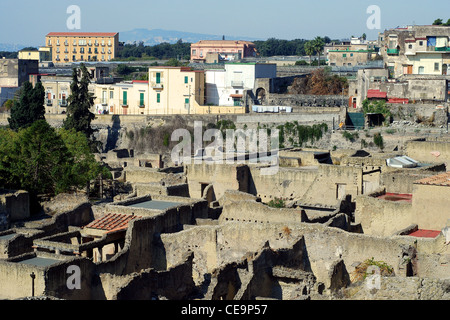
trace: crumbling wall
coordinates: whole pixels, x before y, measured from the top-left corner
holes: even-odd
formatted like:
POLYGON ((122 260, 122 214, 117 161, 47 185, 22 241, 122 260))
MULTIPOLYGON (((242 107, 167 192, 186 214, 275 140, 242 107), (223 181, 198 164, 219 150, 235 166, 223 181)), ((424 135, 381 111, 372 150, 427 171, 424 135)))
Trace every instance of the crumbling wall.
POLYGON ((361 224, 363 232, 368 235, 387 236, 387 237, 392 235, 398 231, 407 227, 413 223, 418 223, 414 221, 412 208, 412 204, 410 203, 383 200, 370 196, 363 195, 355 198, 356 203, 355 220, 355 224, 361 224))
POLYGON ((127 277, 127 282, 120 287, 111 299, 124 300, 146 300, 157 299, 182 300, 189 299, 194 293, 195 285, 192 276, 193 255, 191 254, 186 257, 186 254, 182 263, 165 271, 157 271, 153 269, 149 269, 134 273, 127 277))
POLYGON ((263 224, 278 223, 284 223, 288 225, 291 223, 297 223, 307 220, 306 216, 301 209, 279 208, 273 208, 261 203, 257 203, 253 201, 245 201, 233 202, 229 200, 223 204, 223 210, 219 220, 220 223, 227 221, 247 222, 263 224))
POLYGON ((10 227, 10 223, 15 221, 24 220, 30 217, 30 211, 29 196, 28 192, 24 191, 18 191, 0 190, 0 231, 6 230, 10 227))
POLYGON ((265 175, 261 174, 261 168, 251 165, 250 170, 249 193, 253 194, 261 198, 262 201, 266 203, 275 198, 292 199, 298 199, 302 197, 316 178, 317 174, 317 169, 291 168, 286 168, 280 167, 278 171, 275 175, 265 175))
POLYGON ((421 229, 442 230, 446 225, 450 217, 448 205, 449 205, 450 193, 450 187, 446 186, 427 185, 415 184, 413 188, 413 195, 412 202, 414 223, 418 224, 419 228, 421 229))
POLYGON ((6 261, 0 261, 0 282, 1 286, 0 295, 0 299, 16 299, 22 297, 27 297, 32 295, 32 279, 30 275, 34 272, 35 276, 34 288, 36 296, 45 294, 45 270, 37 268, 31 265, 17 263, 6 261))
POLYGON ((246 192, 248 192, 249 170, 246 165, 232 164, 228 165, 224 164, 216 164, 203 163, 199 164, 191 164, 186 166, 185 170, 189 186, 189 193, 191 197, 198 199, 202 198, 204 190, 207 186, 211 184, 213 185, 215 194, 218 200, 222 197, 226 190, 236 190, 246 192))
POLYGON ((316 203, 325 204, 335 204, 340 200, 344 199, 346 195, 351 195, 353 198, 363 193, 363 172, 362 168, 331 165, 320 165, 317 176, 314 182, 305 194, 301 201, 310 204, 316 203))
POLYGON ((408 141, 406 144, 406 155, 418 161, 425 163, 444 163, 448 166, 450 162, 450 142, 446 141, 408 141))

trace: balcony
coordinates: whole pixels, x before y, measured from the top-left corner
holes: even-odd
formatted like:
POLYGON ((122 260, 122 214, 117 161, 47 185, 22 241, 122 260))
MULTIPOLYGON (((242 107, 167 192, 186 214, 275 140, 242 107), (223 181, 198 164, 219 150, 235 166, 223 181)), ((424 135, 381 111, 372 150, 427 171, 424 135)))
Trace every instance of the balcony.
POLYGON ((440 52, 450 52, 450 47, 435 47, 435 51, 440 52))
POLYGON ((145 108, 145 104, 141 104, 143 105, 139 105, 139 108, 145 108))
POLYGON ((152 82, 151 85, 152 88, 156 90, 160 90, 164 89, 164 85, 161 83, 152 82))
POLYGON ((48 106, 52 106, 53 104, 53 100, 51 99, 46 99, 46 105, 48 106))
POLYGON ((63 107, 67 107, 68 105, 67 100, 65 99, 59 99, 59 101, 58 101, 60 106, 63 107))
POLYGON ((120 105, 124 108, 128 108, 128 101, 126 100, 120 100, 120 105))
POLYGON ((399 49, 387 49, 387 54, 390 55, 399 55, 399 49))
POLYGON ((242 81, 231 81, 231 86, 234 87, 242 87, 244 86, 244 82, 242 81))

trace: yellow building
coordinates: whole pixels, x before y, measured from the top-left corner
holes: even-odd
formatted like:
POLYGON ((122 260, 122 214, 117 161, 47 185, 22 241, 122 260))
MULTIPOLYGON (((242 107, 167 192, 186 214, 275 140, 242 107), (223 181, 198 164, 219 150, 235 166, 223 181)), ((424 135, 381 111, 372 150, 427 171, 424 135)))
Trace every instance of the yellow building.
POLYGON ((46 47, 42 47, 37 50, 23 50, 19 51, 18 56, 19 60, 36 60, 40 62, 44 62, 51 61, 51 48, 46 47))
POLYGON ((110 61, 115 58, 119 48, 119 33, 89 33, 69 32, 61 33, 53 32, 46 35, 46 46, 51 48, 53 63, 57 64, 74 62, 93 61, 110 61))
POLYGON ((151 114, 196 114, 200 106, 204 105, 205 99, 205 75, 204 71, 194 71, 186 67, 155 67, 149 69, 149 106, 151 114))
POLYGON ((95 101, 94 99, 95 110, 92 111, 96 114, 100 114, 104 113, 122 115, 146 115, 150 114, 150 109, 148 105, 148 94, 149 90, 148 81, 131 81, 127 82, 123 82, 112 84, 95 84, 94 89, 95 101))

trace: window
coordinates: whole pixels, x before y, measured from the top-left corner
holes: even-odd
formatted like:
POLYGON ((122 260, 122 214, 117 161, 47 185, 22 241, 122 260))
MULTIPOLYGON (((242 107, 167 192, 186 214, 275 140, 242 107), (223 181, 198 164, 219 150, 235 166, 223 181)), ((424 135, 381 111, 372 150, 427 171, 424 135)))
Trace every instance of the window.
POLYGON ((423 46, 423 41, 419 41, 419 45, 422 46, 423 46))
POLYGON ((110 99, 114 99, 114 91, 110 91, 110 99))
POLYGON ((410 49, 412 49, 413 45, 412 47, 412 44, 409 44, 408 47, 410 49))
POLYGON ((126 106, 127 104, 128 106, 127 99, 127 91, 123 91, 123 102, 122 104, 126 106))
POLYGON ((144 106, 145 105, 144 100, 144 93, 140 93, 140 106, 144 106))
POLYGON ((347 56, 347 54, 343 54, 343 58, 346 58, 347 56))
POLYGON ((160 93, 157 93, 157 103, 160 103, 161 101, 161 97, 160 93))
POLYGON ((190 103, 190 99, 189 98, 185 98, 185 104, 189 104, 190 103))
POLYGON ((195 56, 196 54, 196 50, 194 50, 196 49, 192 50, 192 55, 195 56))
POLYGON ((439 71, 440 69, 439 63, 435 63, 434 66, 434 71, 439 71))
POLYGON ((156 73, 156 84, 161 84, 161 73, 156 73))
POLYGON ((185 78, 184 83, 187 84, 188 84, 189 81, 187 80, 189 80, 187 75, 186 77, 185 75, 185 78))

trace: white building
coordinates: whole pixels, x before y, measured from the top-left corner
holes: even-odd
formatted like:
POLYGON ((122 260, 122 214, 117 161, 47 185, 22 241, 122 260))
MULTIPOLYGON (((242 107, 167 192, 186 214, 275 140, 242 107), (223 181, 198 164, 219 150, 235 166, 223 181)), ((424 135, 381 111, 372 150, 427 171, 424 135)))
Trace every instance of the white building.
POLYGON ((230 63, 225 65, 225 69, 205 70, 206 84, 206 105, 225 106, 241 106, 243 97, 248 90, 255 91, 256 80, 262 78, 267 78, 271 79, 277 77, 277 69, 276 64, 252 63, 230 63))

